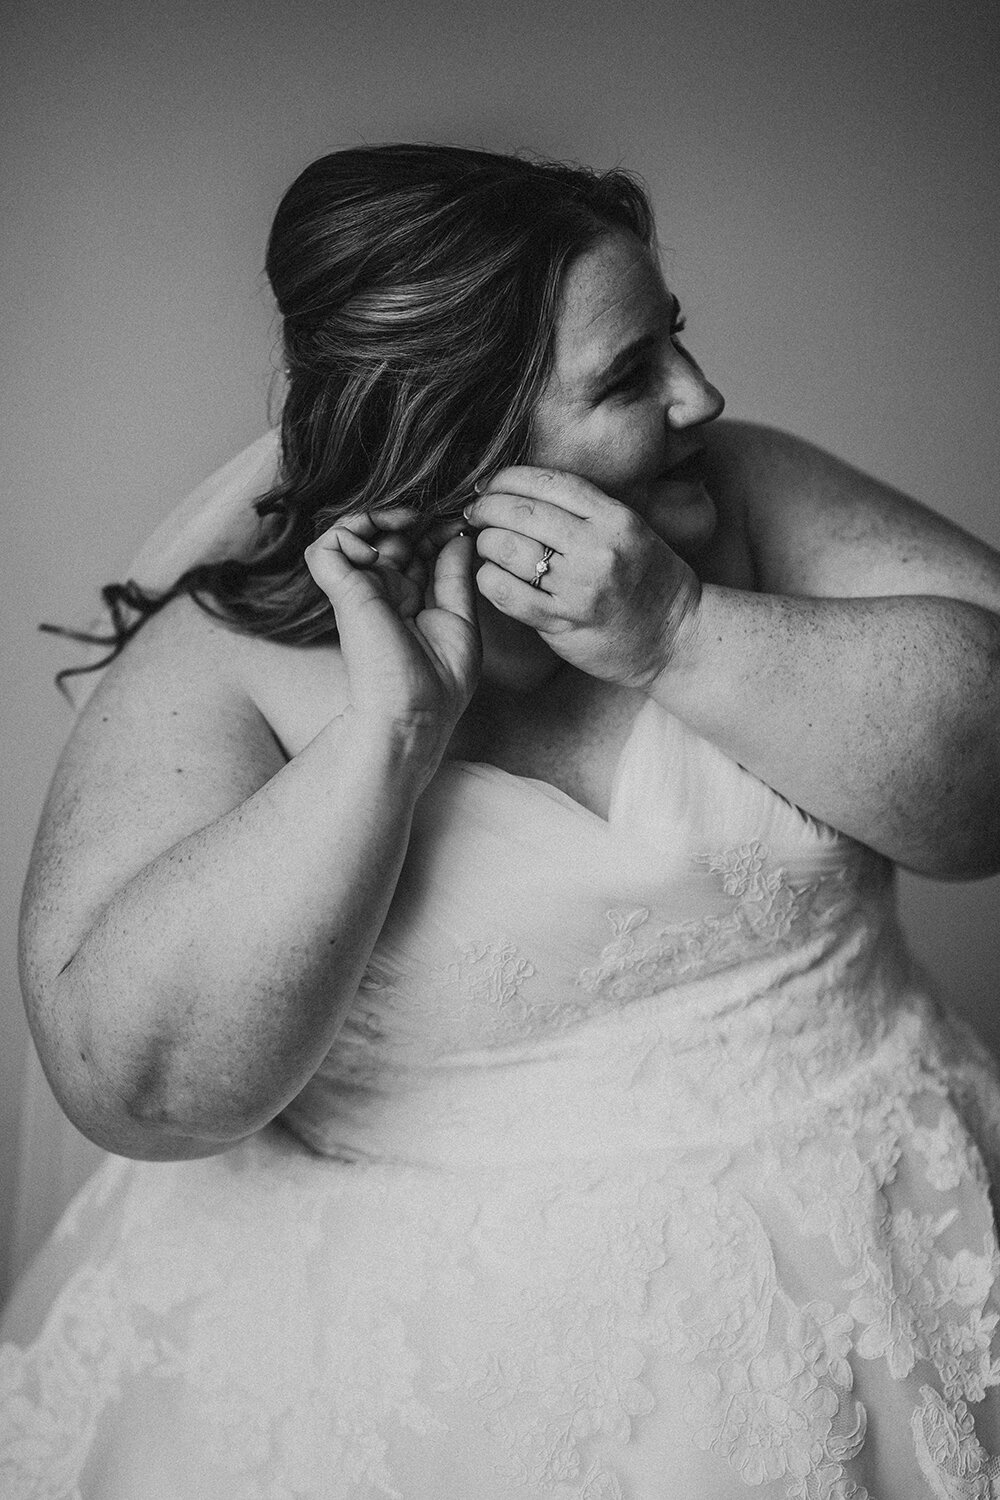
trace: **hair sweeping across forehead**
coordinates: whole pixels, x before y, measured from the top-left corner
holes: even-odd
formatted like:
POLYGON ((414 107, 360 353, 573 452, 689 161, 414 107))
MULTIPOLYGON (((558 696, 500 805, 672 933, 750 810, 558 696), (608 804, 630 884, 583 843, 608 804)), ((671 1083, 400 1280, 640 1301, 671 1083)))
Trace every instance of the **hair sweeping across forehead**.
POLYGON ((277 482, 255 505, 267 522, 262 543, 251 557, 195 566, 155 596, 132 582, 108 585, 101 593, 111 614, 112 632, 96 639, 116 654, 149 614, 184 592, 209 612, 242 629, 279 641, 301 643, 336 638, 333 609, 308 572, 302 555, 307 545, 340 517, 405 503, 429 520, 457 517, 479 478, 528 456, 533 414, 551 365, 561 286, 569 264, 607 230, 624 229, 652 248, 655 224, 647 195, 634 176, 455 147, 398 144, 348 149, 327 155, 310 164, 283 195, 266 246, 266 271, 281 317, 286 382, 277 482))

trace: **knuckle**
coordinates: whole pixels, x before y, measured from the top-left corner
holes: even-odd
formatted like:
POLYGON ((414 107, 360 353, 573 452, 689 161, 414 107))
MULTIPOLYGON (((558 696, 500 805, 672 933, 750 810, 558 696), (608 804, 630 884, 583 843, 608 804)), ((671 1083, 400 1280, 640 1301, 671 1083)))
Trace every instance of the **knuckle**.
POLYGON ((642 518, 636 512, 623 507, 623 514, 619 519, 619 528, 620 534, 625 542, 631 545, 641 542, 644 536, 648 534, 648 528, 642 518))
POLYGON ((601 542, 595 545, 592 552, 593 575, 600 578, 605 576, 615 568, 617 557, 617 550, 612 544, 601 542))

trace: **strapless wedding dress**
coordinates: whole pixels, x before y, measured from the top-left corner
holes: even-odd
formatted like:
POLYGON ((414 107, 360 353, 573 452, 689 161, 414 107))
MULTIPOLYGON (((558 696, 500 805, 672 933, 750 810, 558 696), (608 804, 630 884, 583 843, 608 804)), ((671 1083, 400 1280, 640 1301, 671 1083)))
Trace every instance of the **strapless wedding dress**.
POLYGON ((324 1065, 274 1125, 220 1157, 171 1164, 109 1159, 74 1202, 12 1301, 0 1357, 0 1494, 9 1500, 584 1500, 984 1500, 1000 1494, 999 1256, 988 1187, 1000 1166, 1000 1087, 983 1049, 935 1006, 905 953, 895 918, 891 868, 881 857, 811 820, 650 702, 640 712, 619 763, 607 822, 548 785, 475 763, 447 763, 421 800, 398 893, 353 1008, 324 1065))

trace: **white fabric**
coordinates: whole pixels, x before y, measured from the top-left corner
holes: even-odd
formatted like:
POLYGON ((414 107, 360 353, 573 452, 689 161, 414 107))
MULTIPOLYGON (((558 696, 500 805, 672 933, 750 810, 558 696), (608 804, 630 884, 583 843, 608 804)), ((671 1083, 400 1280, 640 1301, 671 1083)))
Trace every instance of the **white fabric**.
MULTIPOLYGON (((277 429, 272 429, 256 440, 177 504, 144 544, 125 575, 150 591, 165 590, 191 567, 199 563, 247 555, 260 531, 260 522, 252 503, 271 487, 277 471, 280 437, 277 429)), ((100 679, 100 671, 68 679, 67 688, 78 711, 83 707, 100 679)), ((106 618, 100 618, 91 627, 98 630, 106 628, 106 618)))
MULTIPOLYGON (((250 550, 260 527, 252 502, 270 487, 276 474, 279 445, 278 430, 268 431, 204 482, 174 508, 141 549, 126 574, 152 591, 169 587, 185 570, 199 562, 241 555, 250 550)), ((17 1179, 11 1237, 11 1263, 15 1276, 27 1263, 79 1187, 105 1155, 76 1131, 56 1103, 33 1050, 29 1047, 23 1081, 17 1179)), ((100 680, 100 671, 68 679, 68 689, 79 712, 100 680)), ((94 626, 103 629, 107 622, 102 618, 94 626)))
POLYGON ((252 503, 272 485, 276 473, 280 433, 274 428, 256 440, 177 505, 147 541, 133 562, 128 575, 149 589, 167 588, 182 573, 197 563, 246 554, 258 533, 259 521, 252 503))
POLYGON ((607 823, 548 785, 468 762, 446 764, 421 800, 400 884, 358 996, 326 1062, 277 1124, 230 1152, 204 1161, 149 1164, 110 1160, 78 1199, 11 1307, 0 1359, 0 1490, 7 1500, 372 1500, 376 1497, 550 1500, 991 1500, 1000 1444, 1000 1260, 987 1186, 1000 1167, 1000 1085, 982 1049, 937 1009, 905 953, 895 916, 891 867, 868 850, 814 823, 650 702, 640 714, 621 758, 607 823))

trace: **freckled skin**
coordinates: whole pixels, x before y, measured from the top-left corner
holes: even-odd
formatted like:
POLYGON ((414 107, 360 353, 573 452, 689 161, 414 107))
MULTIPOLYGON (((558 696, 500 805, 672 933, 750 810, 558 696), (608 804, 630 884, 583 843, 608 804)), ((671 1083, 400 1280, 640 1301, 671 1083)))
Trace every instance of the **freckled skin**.
MULTIPOLYGON (((339 647, 296 650, 237 636, 179 599, 152 618, 105 674, 60 763, 37 841, 24 899, 23 974, 33 1031, 67 1114, 95 1141, 121 1154, 170 1159, 221 1152, 271 1119, 312 1075, 333 1042, 382 926, 406 852, 414 810, 471 707, 482 711, 487 752, 526 758, 510 768, 566 784, 577 773, 605 792, 601 752, 641 697, 651 696, 794 803, 909 867, 947 876, 987 873, 1000 862, 1000 559, 948 522, 798 439, 749 424, 714 422, 721 400, 663 321, 672 307, 646 254, 627 238, 609 236, 567 284, 555 378, 537 415, 533 488, 521 516, 573 517, 592 542, 572 549, 578 594, 597 614, 586 621, 527 584, 548 534, 504 543, 520 577, 498 566, 490 602, 473 594, 474 549, 468 537, 442 540, 434 563, 436 600, 416 600, 375 569, 366 536, 384 540, 373 517, 359 517, 307 549, 306 564, 338 614, 339 647), (647 370, 634 387, 584 396, 591 365, 656 324, 647 370), (610 685, 561 665, 552 643, 590 629, 611 673, 610 685), (641 688, 622 689, 623 658, 658 629, 670 658, 641 688), (709 485, 672 481, 664 470, 703 441, 709 485), (697 564, 700 594, 673 630, 664 613, 697 564), (655 551, 663 596, 640 558, 655 551), (637 578, 644 588, 639 610, 626 597, 637 578)), ((408 518, 382 528, 400 556, 408 518)), ((555 559, 545 584, 557 591, 565 552, 555 559)))
POLYGON ((1000 866, 1000 682, 993 665, 1000 650, 1000 557, 925 508, 795 438, 742 424, 710 425, 722 402, 686 350, 668 335, 669 298, 651 261, 628 235, 604 239, 570 269, 556 342, 555 370, 539 407, 531 467, 501 472, 468 512, 479 532, 479 590, 521 630, 535 631, 557 655, 591 675, 637 685, 803 809, 911 868, 930 874, 986 874, 1000 866), (626 388, 595 391, 591 375, 622 346, 639 339, 650 352, 641 377, 626 388), (692 439, 704 442, 711 485, 671 483, 668 467, 692 439), (700 569, 700 592, 681 568, 640 560, 657 552, 649 534, 700 569), (625 506, 649 526, 645 547, 626 544, 627 525, 609 501, 625 506), (557 550, 541 591, 527 585, 545 545, 557 550))
MULTIPOLYGON (((645 519, 652 531, 684 555, 699 552, 715 531, 717 512, 701 480, 671 480, 664 472, 702 446, 700 431, 722 412, 723 399, 676 337, 676 307, 648 250, 630 234, 611 233, 600 240, 568 269, 555 339, 553 369, 536 413, 529 461, 541 490, 548 486, 555 504, 568 476, 576 476, 645 519), (604 373, 631 348, 640 351, 610 385, 604 373)), ((535 499, 521 496, 514 505, 512 527, 479 537, 478 552, 501 567, 480 572, 486 677, 506 675, 494 662, 520 658, 522 684, 526 689, 546 679, 558 666, 539 653, 538 619, 518 618, 517 593, 503 577, 504 565, 520 580, 531 576, 541 551, 532 540, 535 499)), ((638 620, 651 588, 612 558, 593 594, 593 619, 609 628, 618 620, 624 637, 647 633, 655 611, 638 620), (621 601, 632 593, 628 620, 621 619, 621 601)), ((630 670, 621 650, 612 650, 604 666, 585 653, 565 658, 587 673, 609 681, 616 677, 611 657, 621 660, 620 682, 640 681, 643 668, 630 670)), ((607 557, 594 535, 581 536, 573 559, 579 570, 596 574, 607 557)), ((660 593, 675 567, 665 561, 653 593, 660 593)), ((568 573, 556 538, 552 539, 564 584, 568 573)), ((552 631, 542 631, 541 642, 553 648, 552 631)), ((613 514, 606 519, 613 532, 616 524, 613 514)), ((635 550, 645 545, 637 534, 635 550)))

